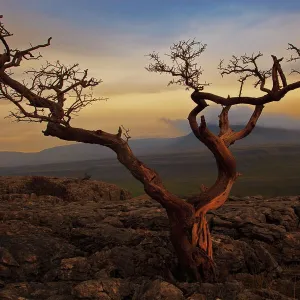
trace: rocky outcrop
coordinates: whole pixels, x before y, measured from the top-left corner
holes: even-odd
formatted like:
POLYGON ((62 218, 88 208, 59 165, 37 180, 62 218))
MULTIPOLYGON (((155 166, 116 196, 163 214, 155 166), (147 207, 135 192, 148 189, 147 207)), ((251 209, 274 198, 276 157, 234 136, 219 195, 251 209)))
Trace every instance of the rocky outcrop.
POLYGON ((55 204, 56 201, 85 202, 86 200, 100 202, 98 201, 121 200, 131 199, 131 194, 127 191, 118 187, 116 185, 94 180, 89 180, 70 178, 47 177, 39 176, 0 176, 0 196, 2 200, 17 199, 19 194, 22 199, 29 201, 41 196, 49 196, 47 197, 41 197, 41 201, 49 201, 55 204))
POLYGON ((62 179, 35 177, 1 177, 0 185, 0 299, 9 300, 21 299, 58 300, 94 299, 113 300, 157 300, 162 299, 185 300, 220 299, 224 300, 265 299, 296 299, 300 297, 300 237, 299 218, 296 208, 300 206, 299 196, 267 199, 260 197, 251 197, 245 198, 231 197, 223 207, 208 215, 213 237, 214 257, 219 270, 218 283, 212 284, 208 283, 198 284, 178 281, 176 257, 169 239, 167 216, 162 207, 145 195, 130 199, 129 193, 113 185, 90 180, 62 179))

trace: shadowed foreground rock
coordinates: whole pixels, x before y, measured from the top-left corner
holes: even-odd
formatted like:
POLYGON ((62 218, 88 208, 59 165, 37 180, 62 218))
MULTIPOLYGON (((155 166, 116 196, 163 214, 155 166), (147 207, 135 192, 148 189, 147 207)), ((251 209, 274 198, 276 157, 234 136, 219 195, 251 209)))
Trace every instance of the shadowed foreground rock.
POLYGON ((300 200, 298 196, 267 199, 260 197, 231 197, 223 207, 207 216, 212 230, 214 255, 218 270, 218 283, 212 284, 206 283, 202 284, 182 282, 176 268, 176 257, 169 239, 168 220, 164 210, 147 196, 141 196, 130 199, 130 194, 114 185, 92 180, 84 180, 35 177, 0 177, 0 299, 7 300, 25 299, 58 300, 92 299, 115 300, 168 300, 188 300, 220 299, 225 300, 300 299, 300 241, 299 214, 300 200))

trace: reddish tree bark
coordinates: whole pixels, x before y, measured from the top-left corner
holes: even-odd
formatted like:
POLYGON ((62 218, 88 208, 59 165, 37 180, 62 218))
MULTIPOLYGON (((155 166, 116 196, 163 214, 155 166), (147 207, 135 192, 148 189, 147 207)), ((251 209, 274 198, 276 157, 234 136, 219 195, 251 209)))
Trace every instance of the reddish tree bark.
MULTIPOLYGON (((182 199, 172 193, 165 188, 158 174, 135 157, 127 142, 129 137, 128 131, 124 132, 126 140, 121 137, 123 132, 121 126, 116 134, 105 132, 101 130, 88 130, 72 127, 70 123, 72 116, 86 106, 96 101, 106 99, 93 97, 92 93, 84 94, 84 90, 97 85, 101 82, 93 78, 87 80, 87 70, 81 72, 76 64, 67 68, 59 63, 53 64, 48 63, 39 70, 28 71, 32 77, 31 85, 26 85, 14 80, 9 70, 19 66, 23 59, 38 59, 32 54, 36 50, 50 45, 51 37, 46 43, 23 50, 11 50, 6 40, 11 35, 0 22, 0 38, 6 50, 0 57, 0 98, 7 99, 16 106, 18 112, 11 112, 11 116, 18 121, 39 122, 46 122, 47 126, 44 135, 56 137, 63 140, 102 145, 109 148, 117 154, 117 159, 131 172, 132 176, 142 183, 146 193, 166 210, 170 224, 170 238, 183 271, 193 280, 199 281, 203 280, 210 281, 215 279, 215 265, 213 260, 212 241, 206 218, 206 213, 223 205, 227 199, 234 183, 240 174, 236 171, 236 162, 229 148, 236 141, 245 137, 253 130, 265 104, 274 101, 279 101, 290 91, 300 88, 300 81, 288 84, 280 64, 282 60, 272 55, 273 65, 269 70, 264 71, 258 70, 257 59, 263 55, 234 57, 226 68, 222 60, 219 67, 222 75, 234 73, 240 75, 239 81, 241 84, 238 97, 229 97, 225 98, 214 94, 202 92, 208 83, 198 83, 203 71, 195 62, 207 46, 194 41, 182 41, 172 46, 170 56, 173 66, 169 67, 163 62, 156 53, 149 54, 150 59, 155 62, 146 69, 152 72, 168 73, 175 78, 169 84, 179 84, 195 90, 190 96, 197 106, 189 114, 188 119, 191 129, 198 140, 203 143, 214 155, 218 170, 218 176, 214 184, 208 188, 203 188, 201 194, 192 196, 187 199, 182 199), (230 128, 228 113, 231 107, 236 104, 249 104, 255 106, 254 112, 243 130, 235 132, 230 128), (218 135, 213 134, 208 128, 203 114, 199 125, 196 117, 208 106, 206 101, 211 101, 223 106, 219 119, 220 131, 218 135), (257 79, 255 86, 259 86, 264 95, 260 97, 246 97, 241 95, 244 82, 250 77, 257 79), (66 108, 66 101, 67 93, 73 95, 75 100, 66 108), (266 81, 270 76, 272 83, 272 90, 266 87, 266 81), (33 110, 25 109, 23 104, 28 104, 33 110)), ((290 62, 300 58, 300 50, 291 44, 289 49, 296 52, 296 57, 291 57, 290 62)), ((294 69, 295 74, 300 72, 294 69)))

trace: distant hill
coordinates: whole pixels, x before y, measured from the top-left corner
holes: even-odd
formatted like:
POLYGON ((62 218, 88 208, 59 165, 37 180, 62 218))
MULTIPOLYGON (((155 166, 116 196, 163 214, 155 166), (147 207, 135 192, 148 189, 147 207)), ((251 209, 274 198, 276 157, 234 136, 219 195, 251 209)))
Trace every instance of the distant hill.
MULTIPOLYGON (((116 156, 114 152, 107 148, 102 146, 79 143, 70 145, 54 147, 38 152, 31 153, 13 152, 6 151, 0 153, 0 167, 9 167, 27 165, 38 165, 77 161, 94 160, 112 158, 116 156)), ((183 152, 190 152, 196 150, 206 150, 205 146, 194 137, 193 132, 187 135, 174 138, 157 138, 137 139, 129 140, 129 145, 137 156, 159 154, 183 152)), ((243 146, 274 145, 295 144, 300 144, 300 130, 294 130, 275 128, 256 127, 252 133, 245 139, 238 141, 232 147, 233 149, 243 146)), ((210 130, 216 134, 219 130, 217 125, 209 125, 210 130)), ((244 127, 237 125, 232 127, 236 132, 244 127)))

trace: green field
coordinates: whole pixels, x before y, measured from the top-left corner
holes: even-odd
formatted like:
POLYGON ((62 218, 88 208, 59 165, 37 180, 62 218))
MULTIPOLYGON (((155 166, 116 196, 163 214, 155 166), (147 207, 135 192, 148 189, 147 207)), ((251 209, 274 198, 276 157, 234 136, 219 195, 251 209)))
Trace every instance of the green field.
MULTIPOLYGON (((264 154, 250 157, 246 155, 244 159, 242 153, 237 155, 238 169, 243 175, 239 177, 232 190, 232 195, 238 195, 242 196, 259 194, 265 196, 300 195, 300 152, 294 155, 272 154, 264 154)), ((173 192, 179 195, 187 195, 199 192, 202 183, 208 186, 212 184, 215 180, 217 175, 215 164, 213 158, 208 159, 195 154, 195 158, 182 157, 180 161, 171 156, 162 164, 149 160, 149 165, 159 172, 164 180, 165 185, 173 192)), ((121 180, 110 178, 110 181, 130 190, 135 196, 143 193, 142 185, 137 182, 133 179, 121 180)))
MULTIPOLYGON (((300 145, 290 145, 288 146, 269 146, 253 148, 242 148, 233 150, 237 161, 238 171, 243 174, 237 181, 232 190, 232 194, 242 196, 260 194, 266 196, 300 195, 300 145)), ((155 169, 161 175, 167 188, 179 195, 184 196, 199 192, 201 184, 209 185, 213 183, 217 175, 215 162, 212 154, 208 151, 198 153, 196 152, 152 156, 138 157, 149 166, 155 169)), ((134 196, 139 195, 144 193, 142 185, 133 178, 127 169, 121 165, 116 159, 105 159, 107 160, 88 161, 58 164, 9 168, 0 168, 0 175, 38 175, 64 177, 83 177, 85 172, 89 173, 93 179, 114 183, 131 191, 134 196)))

